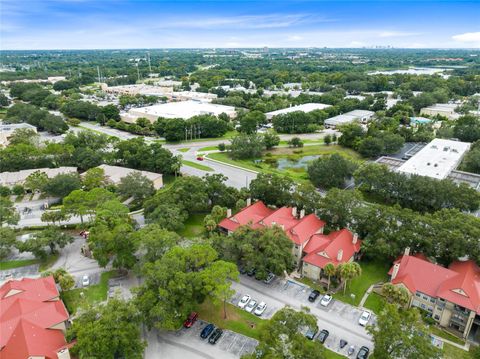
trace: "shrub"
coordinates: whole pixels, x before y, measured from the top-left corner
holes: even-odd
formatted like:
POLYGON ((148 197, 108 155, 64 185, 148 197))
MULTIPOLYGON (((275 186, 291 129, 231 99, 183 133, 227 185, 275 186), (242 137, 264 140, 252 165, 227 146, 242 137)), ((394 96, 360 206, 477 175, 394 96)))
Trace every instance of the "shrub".
POLYGON ((19 196, 24 194, 25 192, 25 190, 23 186, 21 185, 15 185, 12 189, 12 193, 15 195, 19 196))

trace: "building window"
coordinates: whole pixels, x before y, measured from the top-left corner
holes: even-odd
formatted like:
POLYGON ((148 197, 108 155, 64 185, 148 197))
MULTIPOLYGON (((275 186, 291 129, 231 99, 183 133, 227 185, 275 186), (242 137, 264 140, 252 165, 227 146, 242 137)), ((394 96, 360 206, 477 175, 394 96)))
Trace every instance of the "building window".
POLYGON ((420 297, 421 297, 420 293, 418 291, 417 293, 416 291, 415 296, 420 297))
POLYGON ((434 318, 435 320, 439 320, 440 318, 440 316, 439 315, 435 315, 434 318))
POLYGON ((435 303, 435 299, 434 298, 430 298, 430 302, 433 303, 435 303))
POLYGON ((429 307, 427 308, 428 312, 433 312, 433 311, 432 307, 429 307))

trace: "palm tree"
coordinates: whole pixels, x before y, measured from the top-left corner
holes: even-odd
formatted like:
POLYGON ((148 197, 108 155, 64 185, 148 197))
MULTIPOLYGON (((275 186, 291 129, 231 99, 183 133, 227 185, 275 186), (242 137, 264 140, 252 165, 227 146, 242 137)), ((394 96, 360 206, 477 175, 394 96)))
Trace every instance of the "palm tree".
POLYGON ((331 282, 331 277, 335 275, 337 271, 337 269, 334 265, 334 264, 330 262, 331 263, 327 263, 323 269, 324 274, 328 277, 328 282, 327 291, 329 291, 329 289, 331 282))
POLYGON ((348 281, 353 279, 361 275, 361 268, 359 264, 355 262, 347 262, 349 263, 344 263, 340 265, 339 264, 338 270, 339 276, 343 279, 344 283, 344 294, 345 294, 348 281))

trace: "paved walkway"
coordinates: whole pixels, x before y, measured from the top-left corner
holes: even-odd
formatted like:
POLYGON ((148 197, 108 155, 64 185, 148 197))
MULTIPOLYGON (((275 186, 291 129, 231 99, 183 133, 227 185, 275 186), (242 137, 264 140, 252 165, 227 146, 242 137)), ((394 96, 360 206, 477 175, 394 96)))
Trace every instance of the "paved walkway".
POLYGON ((374 285, 371 285, 367 290, 363 296, 358 306, 361 307, 363 307, 370 293, 373 291, 374 285))

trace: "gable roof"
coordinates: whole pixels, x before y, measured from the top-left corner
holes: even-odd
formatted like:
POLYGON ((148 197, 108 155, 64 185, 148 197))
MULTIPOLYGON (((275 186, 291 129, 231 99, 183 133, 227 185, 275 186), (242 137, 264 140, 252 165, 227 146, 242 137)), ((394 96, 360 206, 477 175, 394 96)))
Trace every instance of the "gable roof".
POLYGON ((480 268, 471 260, 454 262, 447 268, 441 266, 415 256, 402 256, 399 269, 397 275, 392 281, 393 284, 403 283, 408 288, 411 293, 418 291, 426 294, 432 297, 438 297, 463 307, 474 311, 480 315, 480 268))
POLYGON ((357 239, 356 243, 353 243, 354 234, 345 228, 341 230, 332 232, 328 235, 316 234, 312 237, 305 247, 304 252, 308 254, 303 259, 304 262, 323 268, 327 263, 331 263, 336 266, 342 263, 349 262, 354 255, 361 250, 360 249, 362 240, 357 239), (342 258, 339 262, 337 256, 340 250, 342 250, 342 258))
POLYGON ((57 351, 66 344, 63 331, 51 328, 67 320, 69 315, 62 301, 58 299, 59 295, 53 277, 49 277, 33 279, 27 278, 9 281, 0 287, 0 356, 14 359, 19 358, 23 359, 32 356, 44 356, 48 358, 57 358, 57 351))
POLYGON ((259 223, 262 219, 270 215, 274 210, 268 208, 262 201, 258 201, 251 205, 244 208, 236 214, 228 218, 223 219, 219 224, 219 226, 228 230, 232 231, 236 230, 240 226, 249 224, 251 225, 255 225, 259 223))

